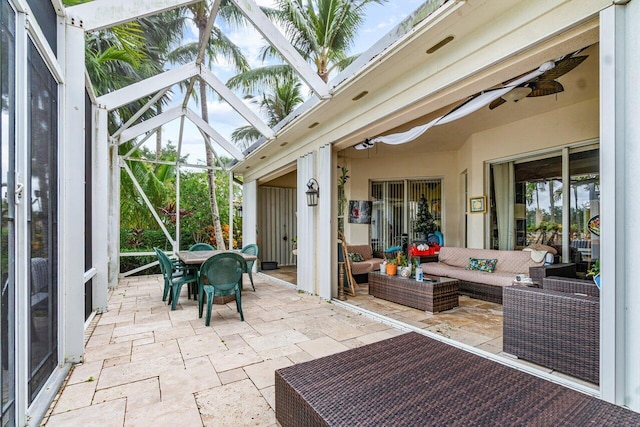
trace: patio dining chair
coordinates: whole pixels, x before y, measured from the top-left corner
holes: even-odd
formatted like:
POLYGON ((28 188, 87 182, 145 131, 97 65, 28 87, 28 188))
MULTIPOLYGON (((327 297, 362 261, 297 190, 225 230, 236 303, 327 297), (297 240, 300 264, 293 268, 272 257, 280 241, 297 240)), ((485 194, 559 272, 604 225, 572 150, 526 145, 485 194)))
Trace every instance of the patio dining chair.
POLYGON ((243 272, 247 269, 247 265, 243 257, 236 253, 220 253, 206 260, 201 266, 199 276, 198 283, 199 295, 198 299, 199 313, 199 318, 202 318, 204 302, 206 298, 207 310, 205 321, 205 327, 210 325, 212 306, 214 297, 219 296, 226 296, 235 294, 235 297, 237 310, 240 314, 241 321, 244 321, 241 302, 241 287, 243 272))
POLYGON ((215 250, 215 247, 209 244, 205 243, 196 243, 190 247, 188 251, 202 251, 215 250))
POLYGON ((183 285, 197 282, 195 273, 190 275, 188 271, 174 265, 171 260, 163 251, 158 248, 153 248, 156 253, 164 280, 163 301, 166 301, 168 296, 169 300, 168 303, 171 304, 171 310, 175 310, 177 306, 177 302, 183 285))
MULTIPOLYGON (((210 251, 215 250, 215 247, 209 244, 200 242, 193 245, 187 250, 191 252, 202 251, 210 251)), ((190 299, 192 294, 195 300, 197 297, 197 283, 193 282, 188 288, 188 298, 190 299)), ((188 270, 190 274, 197 275, 200 265, 185 265, 186 269, 188 270)))
MULTIPOLYGON (((253 255, 257 257, 259 250, 257 244, 249 244, 242 248, 241 252, 248 255, 253 255)), ((250 261, 246 261, 247 269, 251 284, 255 293, 255 289, 254 282, 252 276, 252 271, 255 260, 250 261)))

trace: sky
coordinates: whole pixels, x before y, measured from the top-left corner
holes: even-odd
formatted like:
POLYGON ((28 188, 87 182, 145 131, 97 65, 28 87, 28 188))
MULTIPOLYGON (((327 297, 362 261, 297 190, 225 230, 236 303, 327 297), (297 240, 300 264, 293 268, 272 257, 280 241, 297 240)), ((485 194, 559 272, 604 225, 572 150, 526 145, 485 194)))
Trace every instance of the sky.
MULTIPOLYGON (((425 0, 389 0, 382 4, 371 3, 365 9, 366 17, 352 48, 351 54, 364 52, 382 37, 422 4, 425 0)), ((248 123, 226 103, 210 97, 208 104, 210 125, 230 142, 232 131, 248 123)), ((235 44, 239 46, 249 61, 252 67, 258 67, 262 65, 259 58, 259 51, 265 43, 260 34, 254 30, 237 30, 224 32, 235 44)), ((185 121, 182 151, 182 155, 188 155, 188 163, 205 164, 204 144, 201 135, 195 126, 185 121)), ((163 141, 171 140, 176 146, 179 136, 179 119, 163 127, 163 141)), ((230 64, 220 63, 211 69, 217 77, 224 82, 235 74, 230 64)), ((196 40, 197 30, 193 27, 184 35, 187 40, 196 40)), ((177 106, 183 98, 178 88, 174 86, 174 102, 177 106)), ((246 102, 258 115, 262 116, 255 101, 246 100, 246 102)), ((256 0, 259 6, 273 6, 273 0, 256 0)), ((200 107, 192 101, 189 106, 195 111, 199 113, 200 107)), ((154 141, 149 141, 146 146, 153 150, 154 141)), ((219 152, 222 156, 227 153, 219 152)))

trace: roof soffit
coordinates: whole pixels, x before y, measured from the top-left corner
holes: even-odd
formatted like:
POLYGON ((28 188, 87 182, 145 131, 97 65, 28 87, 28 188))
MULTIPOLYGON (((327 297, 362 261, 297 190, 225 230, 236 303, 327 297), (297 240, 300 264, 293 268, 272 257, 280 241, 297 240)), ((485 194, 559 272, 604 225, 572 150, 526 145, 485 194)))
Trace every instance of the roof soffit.
MULTIPOLYGON (((366 137, 382 133, 423 115, 428 111, 434 111, 460 101, 464 98, 538 66, 546 60, 559 56, 597 41, 597 12, 606 1, 590 1, 581 8, 561 1, 545 2, 522 2, 515 4, 511 2, 470 2, 455 15, 443 20, 378 60, 378 65, 365 76, 348 82, 340 92, 336 91, 330 105, 318 105, 307 115, 278 133, 277 140, 268 144, 275 147, 278 141, 295 141, 302 146, 320 140, 324 143, 341 140, 339 148, 353 145, 366 137), (452 45, 433 55, 426 55, 423 51, 449 34, 457 36, 452 45), (363 90, 370 92, 362 101, 355 103, 352 98, 363 90), (316 120, 322 123, 311 132, 307 127, 316 120), (549 19, 548 14, 552 10, 562 19, 549 19), (475 9, 482 5, 482 14, 475 9)), ((255 165, 256 161, 253 153, 244 163, 255 165)))

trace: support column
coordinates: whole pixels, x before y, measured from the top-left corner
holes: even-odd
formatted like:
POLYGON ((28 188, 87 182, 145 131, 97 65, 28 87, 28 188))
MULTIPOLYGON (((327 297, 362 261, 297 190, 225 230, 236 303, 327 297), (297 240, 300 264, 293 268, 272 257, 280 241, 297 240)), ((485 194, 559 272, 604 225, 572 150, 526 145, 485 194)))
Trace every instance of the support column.
POLYGON ((635 266, 640 258, 640 221, 637 214, 640 209, 640 200, 634 196, 640 177, 640 128, 636 119, 640 113, 640 91, 635 81, 640 69, 637 59, 640 54, 640 1, 631 1, 625 5, 611 6, 600 13, 600 113, 601 247, 605 249, 601 253, 601 332, 600 386, 602 398, 613 403, 624 405, 640 413, 640 334, 637 329, 640 324, 640 288, 637 284, 637 270, 635 266))
POLYGON ((59 146, 60 165, 59 172, 59 192, 60 228, 59 232, 60 264, 59 273, 62 297, 60 311, 63 315, 63 321, 60 329, 63 343, 62 356, 65 362, 80 363, 84 350, 84 261, 84 245, 79 242, 84 242, 85 202, 84 176, 85 150, 85 137, 84 37, 84 29, 66 25, 65 57, 74 59, 65 61, 64 109, 62 122, 63 142, 59 146))
MULTIPOLYGON (((253 243, 257 243, 257 180, 243 183, 243 246, 253 243)), ((258 262, 254 263, 253 271, 257 271, 258 262)))
POLYGON ((337 238, 337 225, 335 221, 337 184, 331 144, 319 148, 318 155, 318 185, 321 190, 321 196, 318 201, 318 221, 317 225, 320 238, 316 240, 317 244, 316 256, 318 260, 325 260, 318 264, 323 267, 317 269, 317 294, 322 298, 329 300, 338 293, 332 290, 337 289, 337 254, 336 250, 337 238))
MULTIPOLYGON (((107 158, 109 162, 109 177, 108 200, 107 204, 108 208, 108 281, 108 286, 113 289, 117 287, 119 275, 120 229, 120 161, 118 153, 118 143, 112 142, 108 135, 108 130, 105 141, 108 145, 109 156, 107 158)), ((104 123, 105 128, 108 123, 104 123)))
MULTIPOLYGON (((316 272, 317 254, 316 249, 318 242, 316 231, 316 217, 319 206, 311 207, 307 205, 307 199, 306 194, 308 181, 314 177, 317 181, 315 170, 315 153, 310 153, 298 159, 297 164, 298 169, 297 178, 297 208, 298 240, 297 245, 298 251, 297 284, 298 289, 312 294, 316 293, 316 272)), ((319 199, 325 196, 321 186, 319 199)), ((323 236, 323 238, 328 238, 328 236, 323 236)))
POLYGON ((93 279, 93 308, 98 313, 107 312, 108 301, 110 248, 109 244, 110 221, 109 217, 110 167, 110 162, 108 142, 108 111, 103 107, 95 105, 92 109, 92 147, 93 151, 92 160, 92 206, 93 218, 92 235, 93 239, 92 250, 93 267, 96 268, 96 274, 93 279))

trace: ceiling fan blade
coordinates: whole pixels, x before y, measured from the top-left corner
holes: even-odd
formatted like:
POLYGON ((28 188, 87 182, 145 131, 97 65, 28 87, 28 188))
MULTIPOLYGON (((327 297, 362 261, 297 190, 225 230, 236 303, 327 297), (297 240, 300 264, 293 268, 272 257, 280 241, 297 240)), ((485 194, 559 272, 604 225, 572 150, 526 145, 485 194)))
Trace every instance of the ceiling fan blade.
POLYGON ((542 80, 533 82, 529 85, 533 91, 527 97, 534 97, 551 95, 557 93, 564 92, 564 87, 560 83, 554 80, 542 80))
POLYGON ((563 59, 557 62, 555 67, 547 71, 540 76, 540 80, 554 80, 569 72, 575 68, 583 62, 589 55, 583 56, 576 56, 563 59))
POLYGON ((491 110, 492 110, 507 102, 507 101, 502 98, 498 98, 490 103, 489 108, 491 110))

